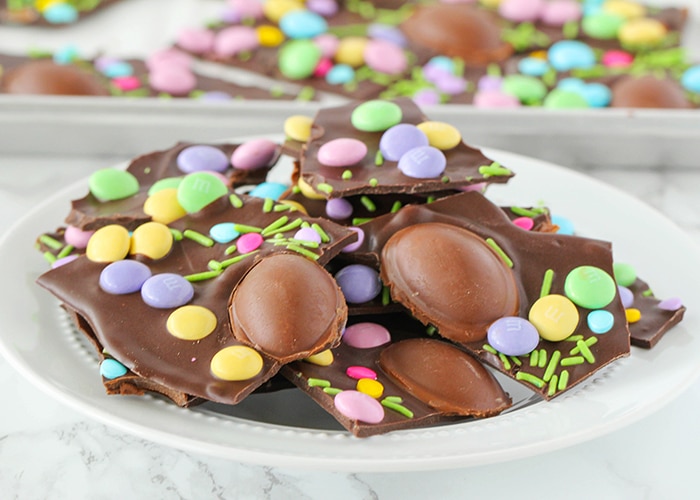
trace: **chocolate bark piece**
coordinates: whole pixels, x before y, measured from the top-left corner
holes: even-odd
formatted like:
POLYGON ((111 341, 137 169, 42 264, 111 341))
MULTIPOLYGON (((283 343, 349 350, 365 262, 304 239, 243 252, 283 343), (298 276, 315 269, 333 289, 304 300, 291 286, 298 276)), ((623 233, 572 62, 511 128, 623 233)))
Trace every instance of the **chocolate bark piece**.
MULTIPOLYGON (((356 129, 351 122, 352 113, 360 103, 353 103, 347 105, 319 110, 312 125, 311 137, 303 151, 300 161, 300 178, 314 189, 330 198, 344 197, 357 194, 422 193, 449 190, 480 183, 498 182, 503 183, 513 176, 512 171, 499 166, 488 171, 482 168, 492 165, 492 161, 482 154, 480 150, 469 147, 462 141, 452 149, 445 151, 446 167, 442 175, 436 178, 416 178, 405 175, 396 167, 398 162, 385 160, 378 166, 375 160, 379 151, 379 143, 383 132, 366 132, 356 129), (318 150, 330 141, 340 138, 352 138, 360 140, 367 146, 368 152, 358 164, 349 168, 328 167, 318 161, 318 150), (352 175, 343 177, 344 171, 349 171, 352 175)), ((401 98, 393 101, 401 108, 402 114, 401 122, 416 125, 429 120, 412 100, 401 98)))
MULTIPOLYGON (((167 178, 182 177, 186 174, 177 166, 177 157, 186 148, 200 143, 180 142, 169 149, 145 154, 132 160, 126 170, 135 176, 139 183, 139 191, 134 195, 120 200, 104 201, 98 199, 90 193, 80 199, 72 201, 72 209, 65 221, 69 225, 75 226, 83 230, 94 230, 109 224, 116 223, 131 229, 152 219, 143 210, 144 203, 148 197, 148 191, 157 181, 167 178)), ((244 170, 229 168, 225 173, 232 185, 245 184, 256 184, 264 181, 269 169, 263 168, 252 170, 244 170)), ((240 144, 217 143, 208 145, 219 149, 229 158, 240 144)), ((270 166, 275 164, 279 156, 275 154, 270 166)))
POLYGON ((79 67, 71 65, 60 65, 50 60, 32 60, 14 68, 5 70, 2 75, 0 82, 0 92, 11 94, 46 95, 85 96, 109 96, 109 91, 98 76, 79 67))
POLYGON ((636 278, 635 282, 628 287, 632 292, 634 299, 631 307, 638 310, 641 314, 639 320, 628 323, 631 334, 631 344, 640 347, 648 349, 653 348, 670 329, 681 321, 686 310, 685 306, 680 305, 675 309, 659 308, 662 301, 655 297, 648 284, 640 278, 636 278))
MULTIPOLYGON (((10 0, 0 0, 0 24, 34 25, 48 27, 61 27, 67 24, 74 24, 74 22, 68 23, 51 23, 44 17, 39 9, 34 6, 35 2, 13 2, 10 0)), ((94 0, 90 2, 67 2, 76 7, 77 15, 77 22, 95 13, 112 4, 122 0, 94 0)))
MULTIPOLYGON (((520 305, 516 315, 526 319, 532 305, 543 294, 564 294, 564 282, 571 271, 580 266, 594 266, 613 276, 611 243, 581 237, 525 231, 513 225, 500 209, 478 193, 466 193, 442 199, 427 205, 413 205, 405 207, 396 213, 376 218, 362 226, 366 236, 358 252, 377 259, 391 237, 403 228, 418 224, 433 223, 449 224, 472 232, 485 240, 491 239, 502 255, 510 261, 517 285, 520 305)), ((538 355, 524 356, 505 356, 489 346, 485 339, 458 343, 484 362, 529 387, 546 399, 555 397, 586 379, 598 370, 617 359, 630 354, 630 337, 625 314, 619 297, 615 297, 613 301, 604 307, 614 318, 614 325, 608 333, 596 335, 589 329, 585 319, 590 309, 576 306, 580 319, 573 334, 565 340, 557 342, 540 339, 535 351, 538 355), (581 351, 587 348, 592 356, 583 357, 581 351), (586 347, 578 345, 580 340, 586 347)), ((435 273, 434 284, 446 280, 442 263, 451 257, 434 253, 432 264, 435 273)), ((469 300, 480 300, 484 293, 475 288, 469 300)), ((426 245, 431 245, 433 240, 426 240, 426 245)))
MULTIPOLYGON (((230 295, 251 266, 260 258, 279 252, 296 253, 294 245, 286 243, 296 230, 289 225, 265 232, 263 244, 255 251, 247 254, 227 253, 228 244, 214 244, 207 246, 186 236, 192 232, 205 236, 213 225, 224 222, 237 222, 261 228, 280 223, 280 212, 265 211, 265 200, 240 195, 244 204, 239 208, 232 206, 227 197, 223 197, 196 213, 188 215, 169 226, 185 238, 175 241, 169 254, 162 259, 153 260, 140 256, 129 257, 145 262, 153 274, 176 273, 192 281, 194 296, 188 304, 203 306, 215 314, 216 325, 212 333, 197 341, 181 340, 168 333, 166 323, 173 309, 157 309, 146 304, 138 292, 124 295, 114 295, 104 292, 99 285, 100 274, 108 264, 90 261, 85 255, 41 275, 36 281, 83 318, 106 351, 136 375, 180 393, 224 403, 235 404, 264 383, 279 370, 279 362, 262 353, 263 367, 259 374, 249 380, 239 381, 220 380, 210 373, 211 358, 224 347, 242 344, 233 337, 227 309, 230 295)), ((356 237, 355 233, 329 221, 304 217, 297 212, 288 217, 292 225, 304 223, 319 225, 326 237, 326 242, 303 252, 323 265, 356 237)), ((333 344, 332 339, 317 347, 321 349, 333 344)))
MULTIPOLYGON (((479 415, 486 413, 478 408, 488 408, 487 413, 491 414, 506 409, 511 403, 507 395, 490 385, 477 387, 484 390, 468 405, 462 405, 459 412, 439 410, 412 394, 392 376, 386 373, 379 364, 380 356, 396 342, 400 343, 406 339, 425 338, 425 327, 407 315, 394 314, 377 317, 352 317, 349 324, 372 322, 383 326, 389 331, 391 343, 365 348, 354 347, 344 340, 333 350, 333 362, 326 367, 304 361, 299 361, 283 366, 281 373, 311 397, 349 431, 360 438, 400 429, 408 429, 428 426, 447 422, 462 421, 466 418, 455 413, 479 415), (355 390, 358 381, 347 374, 348 367, 366 367, 377 373, 376 381, 382 385, 383 391, 378 400, 385 406, 383 419, 378 423, 369 423, 347 417, 335 406, 334 397, 338 390, 355 390)), ((399 360, 396 372, 404 373, 412 368, 399 360)), ((467 380, 453 376, 454 384, 469 384, 467 380)), ((443 359, 436 362, 444 363, 448 361, 443 359)), ((442 342, 431 338, 431 342, 442 342)))

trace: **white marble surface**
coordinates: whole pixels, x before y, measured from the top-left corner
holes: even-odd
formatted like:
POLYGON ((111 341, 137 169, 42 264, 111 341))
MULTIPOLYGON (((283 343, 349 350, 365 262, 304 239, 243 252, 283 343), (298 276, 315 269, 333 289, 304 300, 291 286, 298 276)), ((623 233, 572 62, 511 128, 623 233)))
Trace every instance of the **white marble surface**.
MULTIPOLYGON (((288 469, 242 464, 186 452, 151 443, 93 421, 50 398, 23 379, 0 358, 0 386, 4 392, 0 416, 0 497, 23 499, 70 499, 123 498, 166 499, 253 498, 270 499, 501 498, 512 495, 522 498, 598 498, 637 499, 696 498, 697 451, 700 447, 697 418, 700 413, 700 382, 696 382, 679 398, 655 413, 612 434, 548 454, 505 463, 454 470, 401 473, 346 473, 288 469)), ((28 156, 0 157, 0 222, 4 227, 59 186, 85 176, 92 169, 112 165, 114 158, 36 158, 28 156)), ((599 168, 587 172, 634 194, 667 214, 700 243, 700 170, 676 171, 672 168, 636 171, 599 168)))

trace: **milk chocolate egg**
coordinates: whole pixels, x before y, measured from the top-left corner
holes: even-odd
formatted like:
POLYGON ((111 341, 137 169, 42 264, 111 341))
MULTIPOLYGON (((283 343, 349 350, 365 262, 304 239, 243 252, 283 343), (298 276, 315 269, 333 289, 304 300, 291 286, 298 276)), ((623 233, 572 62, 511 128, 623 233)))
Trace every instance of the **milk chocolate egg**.
POLYGON ((620 80, 612 86, 612 96, 611 107, 652 108, 689 108, 690 104, 681 86, 677 83, 670 79, 661 79, 651 75, 639 77, 628 77, 620 80))
POLYGON ((261 260, 244 276, 232 295, 229 307, 229 315, 234 336, 239 340, 285 363, 293 360, 307 357, 337 343, 347 318, 347 308, 343 295, 332 276, 318 264, 304 257, 292 254, 275 254, 261 260))
POLYGON ((392 298, 405 306, 422 322, 434 325, 442 336, 458 342, 469 342, 485 339, 489 323, 504 316, 518 315, 519 299, 516 281, 512 272, 499 255, 479 236, 463 228, 441 223, 423 223, 407 227, 399 231, 388 240, 382 251, 381 264, 381 277, 384 283, 390 287, 392 298))
POLYGON ((2 92, 13 94, 38 95, 72 95, 95 96, 106 96, 110 94, 97 77, 73 65, 59 65, 50 60, 35 60, 7 71, 2 80, 2 92))

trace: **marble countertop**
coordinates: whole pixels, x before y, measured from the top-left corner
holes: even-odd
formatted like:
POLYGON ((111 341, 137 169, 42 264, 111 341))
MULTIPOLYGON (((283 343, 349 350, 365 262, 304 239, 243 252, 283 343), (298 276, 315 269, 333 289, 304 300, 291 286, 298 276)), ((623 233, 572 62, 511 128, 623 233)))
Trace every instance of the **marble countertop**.
MULTIPOLYGON (((700 381, 695 381, 683 395, 651 415, 608 435, 547 454, 498 464, 452 470, 398 473, 350 473, 303 470, 244 464, 182 451, 146 441, 99 423, 53 400, 21 377, 9 364, 0 358, 0 381, 4 401, 0 415, 0 497, 26 499, 141 498, 175 499, 184 498, 342 499, 425 498, 482 498, 511 496, 542 499, 547 497, 636 499, 643 498, 692 498, 696 493, 697 451, 700 447, 697 418, 700 413, 700 381)), ((5 228, 32 205, 51 193, 57 185, 66 185, 87 175, 92 169, 111 165, 117 158, 0 156, 0 222, 5 228)), ((629 192, 667 214, 700 244, 700 170, 646 169, 636 171, 595 168, 585 172, 629 192)))

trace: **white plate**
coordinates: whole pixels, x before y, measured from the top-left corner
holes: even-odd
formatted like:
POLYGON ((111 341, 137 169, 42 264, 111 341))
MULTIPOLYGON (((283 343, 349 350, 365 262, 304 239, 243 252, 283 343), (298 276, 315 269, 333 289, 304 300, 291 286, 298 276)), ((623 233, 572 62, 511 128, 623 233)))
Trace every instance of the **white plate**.
POLYGON ((351 471, 406 471, 471 466, 521 458, 558 449, 608 433, 642 418, 679 395, 700 373, 700 336, 700 321, 696 313, 700 308, 700 252, 691 239, 670 221, 640 201, 602 183, 565 168, 508 153, 490 151, 489 155, 519 173, 508 185, 491 187, 490 196, 496 203, 530 205, 545 202, 553 211, 574 221, 580 234, 614 241, 615 260, 632 263, 660 298, 679 295, 689 309, 683 322, 650 351, 634 348, 631 356, 598 373, 592 380, 551 402, 532 402, 523 391, 514 398, 521 403, 514 411, 492 418, 425 429, 401 431, 364 439, 355 438, 336 427, 296 390, 269 396, 255 396, 232 410, 237 416, 224 415, 213 409, 182 409, 156 397, 106 397, 100 380, 95 355, 73 328, 52 297, 33 283, 47 265, 33 247, 36 236, 61 224, 70 199, 82 196, 88 187, 85 180, 67 188, 37 207, 7 232, 0 243, 0 272, 6 283, 0 302, 0 352, 28 379, 54 397, 96 419, 123 430, 166 445, 238 461, 280 466, 351 471), (304 425, 299 419, 308 412, 310 424, 304 425))

